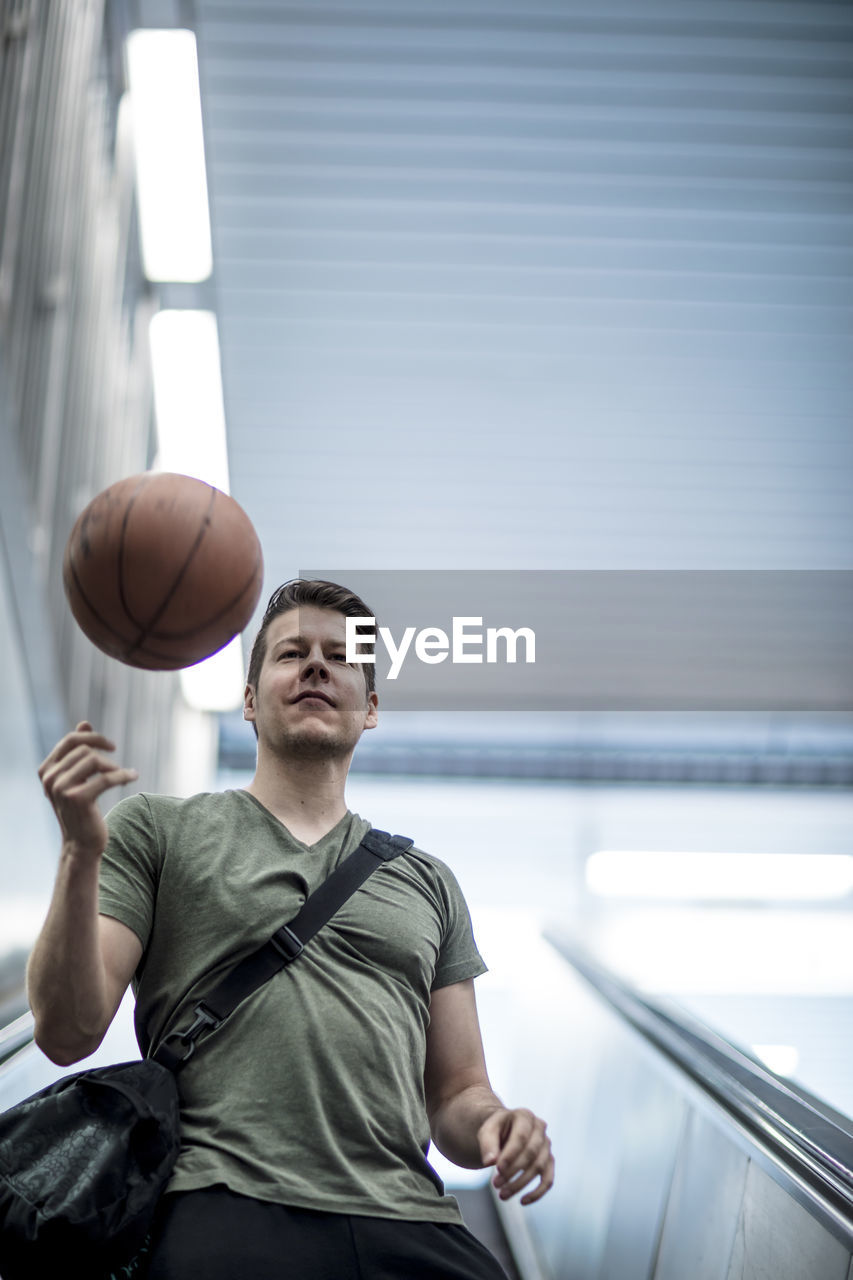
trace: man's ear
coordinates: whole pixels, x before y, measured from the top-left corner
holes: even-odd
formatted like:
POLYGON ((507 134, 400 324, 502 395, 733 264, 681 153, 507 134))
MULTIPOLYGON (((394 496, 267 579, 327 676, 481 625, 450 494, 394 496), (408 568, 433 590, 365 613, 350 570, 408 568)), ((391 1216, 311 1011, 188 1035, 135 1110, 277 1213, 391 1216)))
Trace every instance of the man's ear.
POLYGON ((250 684, 246 684, 244 692, 243 713, 244 720, 254 722, 255 718, 255 691, 254 686, 250 684))
POLYGON ((377 726, 378 720, 378 695, 374 690, 367 694, 367 709, 364 729, 371 729, 377 726))

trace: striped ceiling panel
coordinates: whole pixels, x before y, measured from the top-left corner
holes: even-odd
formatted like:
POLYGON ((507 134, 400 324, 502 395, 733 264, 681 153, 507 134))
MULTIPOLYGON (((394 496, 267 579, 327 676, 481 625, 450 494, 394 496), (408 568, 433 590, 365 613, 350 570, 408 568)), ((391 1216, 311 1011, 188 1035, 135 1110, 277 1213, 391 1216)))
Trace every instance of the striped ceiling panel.
POLYGON ((520 5, 499 0, 311 3, 199 0, 196 4, 233 490, 250 511, 265 544, 269 588, 302 568, 853 568, 853 151, 853 7, 843 2, 574 0, 520 5))

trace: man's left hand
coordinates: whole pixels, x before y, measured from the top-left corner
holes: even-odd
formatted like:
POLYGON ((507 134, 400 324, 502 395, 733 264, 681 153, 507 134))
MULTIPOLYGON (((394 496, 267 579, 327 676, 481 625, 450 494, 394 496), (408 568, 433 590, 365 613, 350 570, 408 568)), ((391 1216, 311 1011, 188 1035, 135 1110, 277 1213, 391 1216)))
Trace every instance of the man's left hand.
POLYGON ((492 1181, 502 1200, 508 1199, 539 1177, 539 1185, 522 1197, 521 1204, 526 1205, 539 1200, 553 1186, 555 1166, 545 1122, 525 1108, 507 1109, 498 1107, 478 1128, 477 1137, 484 1166, 496 1165, 496 1173, 492 1181))

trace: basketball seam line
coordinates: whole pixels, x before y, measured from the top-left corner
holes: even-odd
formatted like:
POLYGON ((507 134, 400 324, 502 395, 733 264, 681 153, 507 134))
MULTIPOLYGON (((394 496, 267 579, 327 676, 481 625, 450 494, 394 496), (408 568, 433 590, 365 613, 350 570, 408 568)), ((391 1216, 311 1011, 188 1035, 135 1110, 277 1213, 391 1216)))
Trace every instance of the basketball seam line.
MULTIPOLYGON (((156 641, 180 641, 201 633, 230 611, 252 586, 261 563, 261 557, 258 555, 251 574, 240 591, 215 614, 206 619, 204 623, 187 630, 162 633, 148 633, 145 639, 152 639, 156 641)), ((126 637, 103 617, 86 593, 79 577, 72 552, 68 559, 68 567, 79 595, 92 615, 101 627, 115 637, 124 647, 127 643, 126 637)), ((139 644, 134 646, 134 651, 153 658, 166 658, 177 661, 177 655, 139 644)), ((129 652, 123 647, 121 652, 129 652)), ((133 625, 138 625, 134 620, 133 625)))
POLYGON ((128 607, 124 593, 123 572, 123 561, 126 529, 128 520, 139 490, 133 496, 126 509, 123 519, 118 558, 121 602, 128 617, 134 625, 140 628, 140 634, 135 642, 126 651, 126 656, 131 655, 140 648, 151 633, 154 626, 166 610, 185 575, 194 556, 205 536, 211 521, 211 514, 218 491, 209 485, 210 495, 207 509, 200 528, 190 549, 169 590, 164 597, 158 610, 144 626, 133 615, 128 607))

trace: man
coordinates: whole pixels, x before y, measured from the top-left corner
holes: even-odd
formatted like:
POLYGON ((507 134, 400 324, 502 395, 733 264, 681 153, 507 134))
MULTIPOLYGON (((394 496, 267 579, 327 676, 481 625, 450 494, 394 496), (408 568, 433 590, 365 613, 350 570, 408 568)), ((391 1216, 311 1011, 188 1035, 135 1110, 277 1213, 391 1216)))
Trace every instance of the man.
MULTIPOLYGON (((554 1164, 544 1124, 527 1109, 506 1109, 488 1085, 472 983, 483 969, 460 890, 448 867, 416 848, 379 868, 292 963, 253 995, 202 1042, 180 1073, 182 1149, 155 1227, 149 1280, 392 1280, 494 1280, 504 1272, 463 1226, 454 1198, 447 1196, 423 1155, 430 1135, 443 1154, 464 1167, 496 1166, 494 1182, 504 1198, 525 1190, 522 1203, 534 1203, 552 1186, 554 1164)), ((343 790, 355 745, 378 720, 372 665, 346 662, 345 616, 370 616, 361 599, 334 583, 294 581, 273 594, 252 652, 243 709, 258 738, 257 772, 246 790, 192 797, 132 796, 112 809, 108 828, 97 808, 98 796, 137 777, 108 758, 113 744, 84 721, 52 750, 39 772, 62 829, 62 850, 53 902, 30 961, 29 987, 38 1044, 57 1064, 76 1062, 97 1048, 132 978, 137 995, 137 1028, 144 1049, 176 1028, 208 980, 263 943, 362 839, 370 825, 347 810, 343 790)))

